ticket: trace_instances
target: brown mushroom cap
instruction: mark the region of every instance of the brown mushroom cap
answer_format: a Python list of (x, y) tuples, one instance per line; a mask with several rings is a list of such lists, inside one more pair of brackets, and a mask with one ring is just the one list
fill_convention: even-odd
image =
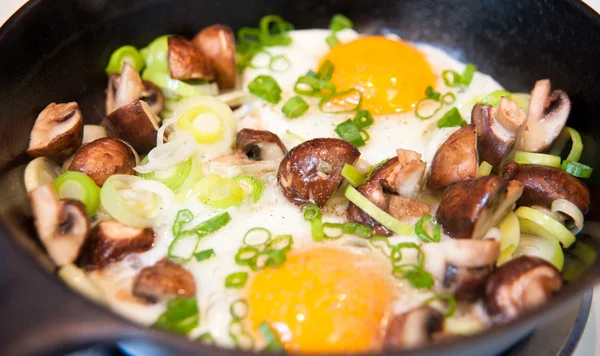
[(141, 153), (148, 152), (156, 146), (158, 127), (157, 123), (159, 120), (151, 111), (149, 105), (145, 102), (138, 99), (116, 110), (107, 116), (106, 122), (107, 131), (113, 136), (123, 140), (131, 145), (136, 150)]
[(457, 300), (466, 300), (471, 301), (475, 300), (483, 295), (486, 280), (496, 263), (500, 250), (499, 243), (493, 240), (447, 240), (433, 244), (424, 244), (422, 248), (425, 258), (424, 269), (432, 274), (442, 284), (438, 286), (441, 292), (452, 293)]
[(287, 154), (288, 150), (277, 135), (269, 131), (263, 130), (246, 129), (240, 130), (237, 134), (236, 141), (238, 149), (238, 152), (253, 160), (259, 161), (264, 160), (280, 160)]
[(464, 238), (481, 239), (489, 230), (500, 222), (512, 208), (513, 205), (521, 195), (523, 188), (522, 184), (516, 181), (509, 181), (497, 176), (488, 176), (473, 180), (459, 182), (447, 188), (443, 193), (436, 217), (446, 233), (455, 238)]
[(48, 252), (49, 256), (59, 267), (74, 262), (78, 257), (87, 235), (90, 224), (85, 206), (81, 202), (73, 200), (59, 200), (52, 184), (47, 184), (36, 189), (29, 193), (34, 219), (35, 226), (39, 237)]
[(551, 92), (551, 85), (550, 80), (546, 79), (537, 81), (531, 93), (531, 98), (528, 112), (526, 125), (524, 130), (517, 145), (517, 149), (521, 151), (532, 152), (541, 152), (548, 148), (561, 132), (565, 125), (571, 110), (571, 103), (567, 94), (561, 90), (555, 90)]
[(162, 111), (164, 103), (164, 96), (162, 92), (157, 86), (150, 82), (142, 80), (138, 72), (129, 64), (125, 62), (121, 74), (113, 74), (109, 77), (109, 81), (107, 90), (106, 111), (107, 115), (119, 108), (130, 103), (136, 99), (140, 99), (146, 102), (150, 107), (152, 113), (157, 115)]
[(479, 165), (477, 147), (477, 134), (475, 125), (471, 124), (463, 127), (452, 134), (440, 147), (437, 151), (433, 159), (431, 166), (431, 174), (428, 182), (428, 186), (433, 189), (443, 188), (460, 181), (477, 178)]
[(28, 155), (34, 158), (42, 156), (46, 157), (60, 164), (74, 153), (82, 145), (83, 131), (83, 122), (82, 115), (76, 102), (71, 102), (66, 104), (59, 104), (51, 103), (41, 112), (37, 118), (31, 133), (28, 150), (27, 151)]
[(180, 296), (191, 297), (195, 297), (196, 293), (196, 287), (194, 278), (191, 273), (179, 264), (163, 259), (152, 266), (144, 268), (140, 271), (134, 282), (133, 289), (133, 295), (154, 302), (171, 297)]
[(424, 306), (412, 310), (403, 314), (392, 317), (388, 325), (384, 341), (384, 348), (388, 350), (393, 350), (415, 348), (421, 347), (431, 343), (433, 340), (433, 335), (438, 332), (442, 331), (444, 323), (444, 316), (438, 311), (428, 306)]
[(135, 171), (133, 169), (136, 165), (134, 153), (128, 145), (118, 139), (112, 138), (101, 138), (90, 143), (82, 147), (75, 155), (68, 169), (72, 171), (78, 171), (87, 175), (99, 186), (102, 186), (107, 179), (112, 175), (117, 174), (125, 174), (134, 175)]
[(506, 98), (502, 97), (497, 109), (489, 105), (478, 104), (473, 107), (472, 114), (472, 122), (475, 124), (477, 133), (477, 148), (480, 160), (485, 161), (492, 165), (495, 169), (500, 169), (505, 160), (509, 159), (512, 155), (514, 150), (517, 138), (522, 131), (526, 120), (526, 116), (522, 109), (513, 101)]
[(181, 37), (173, 36), (168, 37), (168, 62), (171, 76), (173, 79), (186, 80), (195, 79), (214, 80), (214, 72), (209, 60), (204, 55), (204, 54), (189, 41)]
[(214, 70), (217, 83), (221, 90), (234, 88), (236, 83), (237, 73), (235, 55), (235, 40), (233, 31), (229, 26), (216, 24), (205, 28), (194, 37), (192, 41), (195, 46), (201, 50), (208, 60)]
[(547, 261), (536, 257), (528, 256), (521, 256), (502, 265), (488, 279), (485, 298), (486, 308), (490, 316), (500, 321), (510, 320), (527, 311), (538, 307), (548, 301), (554, 293), (562, 288), (562, 279), (559, 271)]
[(277, 177), (283, 192), (290, 202), (300, 205), (312, 202), (320, 207), (324, 205), (342, 182), (341, 171), (345, 163), (352, 164), (359, 158), (360, 152), (355, 146), (344, 140), (333, 138), (319, 138), (306, 141), (289, 151), (280, 164)]
[(154, 245), (154, 231), (150, 228), (141, 228), (131, 227), (114, 220), (106, 220), (100, 222), (91, 230), (85, 245), (84, 245), (79, 262), (80, 266), (90, 269), (101, 268), (112, 262), (120, 261), (128, 255), (132, 253), (140, 253), (148, 250)]
[(560, 169), (545, 166), (535, 165), (520, 165), (506, 174), (512, 174), (512, 179), (523, 184), (523, 193), (517, 203), (520, 206), (542, 205), (550, 208), (553, 201), (559, 199), (566, 199), (575, 205), (585, 214), (588, 210), (590, 202), (590, 195), (587, 187), (580, 180)]

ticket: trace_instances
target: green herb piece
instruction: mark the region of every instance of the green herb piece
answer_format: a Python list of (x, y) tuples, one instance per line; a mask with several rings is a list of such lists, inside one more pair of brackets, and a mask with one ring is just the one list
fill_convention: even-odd
[(467, 125), (467, 122), (461, 117), (460, 113), (456, 107), (454, 107), (444, 114), (444, 116), (438, 121), (437, 126), (441, 128), (460, 126), (461, 127)]
[(271, 352), (284, 352), (283, 346), (277, 334), (267, 322), (262, 322), (259, 326), (259, 331), (265, 340), (267, 344), (264, 350)]
[[(436, 218), (433, 215), (427, 214), (420, 218), (415, 225), (415, 232), (418, 237), (424, 242), (439, 242), (441, 238), (441, 227), (438, 223)], [(431, 236), (428, 231), (427, 232), (428, 227), (432, 230)]]
[(341, 123), (336, 126), (335, 131), (339, 137), (351, 143), (356, 147), (360, 147), (366, 144), (361, 134), (361, 131), (354, 121), (349, 119)]
[(247, 85), (250, 93), (268, 102), (273, 104), (277, 104), (281, 99), (281, 89), (276, 81), (272, 76), (264, 75), (259, 75)]
[(236, 289), (244, 287), (247, 281), (248, 277), (248, 273), (246, 272), (235, 272), (228, 275), (225, 280), (225, 287), (228, 288), (232, 288)]
[(212, 258), (216, 256), (214, 249), (209, 249), (198, 252), (194, 255), (196, 260), (199, 262), (201, 262)]
[(299, 96), (294, 96), (287, 101), (282, 108), (282, 111), (286, 117), (291, 119), (301, 117), (309, 108), (309, 106), (303, 98)]
[(168, 301), (167, 309), (164, 313), (160, 315), (154, 325), (154, 327), (168, 330), (179, 334), (186, 335), (199, 325), (199, 314), (195, 298), (187, 298), (179, 296)]

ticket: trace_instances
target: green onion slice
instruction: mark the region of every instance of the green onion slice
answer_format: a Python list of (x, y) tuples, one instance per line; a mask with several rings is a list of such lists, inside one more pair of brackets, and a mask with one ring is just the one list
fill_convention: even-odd
[(368, 110), (359, 110), (355, 115), (353, 119), (353, 121), (359, 129), (363, 129), (368, 127), (372, 125), (374, 122), (373, 116), (371, 114)]
[(496, 107), (498, 106), (502, 97), (507, 97), (505, 98), (511, 99), (513, 94), (505, 90), (496, 90), (479, 100), (478, 103), (489, 105)]
[(456, 97), (454, 93), (450, 92), (448, 92), (441, 97), (441, 102), (445, 105), (451, 105), (456, 101)]
[(320, 210), (318, 206), (317, 205), (312, 203), (309, 203), (304, 205), (302, 209), (303, 213), (304, 219), (309, 221), (315, 219), (320, 219), (322, 215)]
[(346, 179), (347, 179), (350, 184), (355, 187), (360, 185), (364, 183), (365, 179), (365, 176), (359, 172), (356, 168), (349, 164), (345, 163), (342, 170), (341, 175)]
[(190, 209), (184, 209), (177, 212), (174, 223), (173, 222), (172, 230), (173, 236), (178, 236), (182, 230), (184, 224), (188, 223), (193, 220), (194, 216)]
[(271, 57), (269, 64), (269, 69), (273, 72), (284, 72), (288, 70), (291, 66), (291, 62), (290, 61), (286, 56), (282, 55), (276, 55)]
[(325, 96), (319, 101), (319, 109), (325, 113), (334, 114), (354, 112), (360, 109), (362, 100), (362, 92), (356, 89), (350, 89), (345, 91)]
[(74, 171), (67, 171), (57, 177), (53, 184), (55, 190), (60, 199), (72, 199), (81, 201), (86, 207), (89, 216), (92, 216), (97, 210), (100, 204), (100, 189), (90, 177), (82, 173)]
[(316, 76), (305, 75), (298, 78), (294, 86), (294, 93), (301, 95), (315, 97), (326, 97), (334, 94), (336, 89), (334, 84), (327, 80), (316, 77)]
[(209, 219), (197, 225), (193, 230), (197, 232), (201, 238), (216, 231), (228, 224), (232, 220), (228, 212), (224, 212)]
[(198, 336), (199, 337), (195, 340), (204, 344), (211, 345), (215, 345), (216, 343), (214, 338), (209, 332), (205, 332)]
[(241, 202), (244, 196), (244, 191), (234, 179), (222, 177), (214, 173), (211, 173), (200, 180), (197, 185), (198, 191), (198, 197), (202, 203), (214, 208), (225, 209)]
[(478, 176), (481, 177), (489, 176), (492, 170), (493, 166), (486, 161), (484, 161), (480, 164), (478, 172)]
[(572, 175), (576, 177), (583, 178), (590, 178), (592, 174), (593, 170), (592, 168), (586, 165), (582, 164), (578, 162), (573, 162), (566, 160), (562, 162), (561, 169)]
[(556, 168), (560, 168), (561, 164), (561, 160), (559, 156), (556, 156), (547, 154), (518, 151), (515, 154), (515, 162), (519, 164), (533, 164), (547, 166)]
[[(415, 225), (415, 232), (418, 237), (424, 242), (439, 242), (441, 238), (441, 227), (436, 218), (433, 215), (427, 214), (420, 218)], [(428, 233), (426, 223), (432, 231), (431, 235)]]
[(241, 349), (245, 350), (254, 348), (255, 341), (252, 335), (247, 331), (245, 329), (241, 320), (233, 320), (229, 326), (229, 335), (235, 346)]
[[(429, 119), (436, 115), (442, 108), (443, 107), (443, 103), (437, 101), (429, 98), (424, 98), (419, 101), (415, 106), (415, 114), (419, 119), (424, 120)], [(433, 110), (427, 110), (426, 112), (424, 106), (423, 108), (424, 103), (435, 103), (436, 105), (435, 109)]]
[(251, 176), (238, 176), (233, 179), (244, 191), (246, 195), (252, 197), (252, 202), (257, 203), (262, 195), (264, 188), (264, 183), (259, 179), (255, 177)]
[(341, 14), (335, 14), (332, 18), (329, 27), (329, 29), (333, 31), (333, 32), (337, 32), (346, 29), (352, 29), (353, 27), (353, 22), (345, 16)]
[(392, 247), (390, 257), (392, 264), (395, 265), (402, 261), (403, 257), (402, 253), (402, 249), (416, 249), (418, 256), (418, 267), (422, 267), (424, 263), (425, 256), (422, 250), (417, 244), (409, 242), (400, 243)]
[(517, 209), (515, 213), (519, 219), (521, 231), (523, 233), (528, 233), (540, 236), (554, 236), (561, 243), (563, 247), (567, 248), (575, 242), (575, 236), (561, 223), (549, 216), (537, 210), (524, 206)]
[(360, 129), (353, 120), (349, 119), (341, 123), (336, 126), (335, 131), (340, 138), (351, 143), (356, 147), (360, 147), (366, 144)]
[(266, 250), (260, 251), (255, 260), (253, 265), (251, 263), (250, 268), (254, 271), (260, 270), (266, 268), (264, 267), (276, 268), (283, 264), (286, 260), (286, 255), (283, 251), (271, 249), (267, 248)]
[(127, 45), (119, 48), (112, 53), (110, 57), (109, 62), (105, 70), (108, 75), (116, 73), (121, 73), (124, 64), (127, 63), (131, 65), (138, 73), (144, 68), (145, 64), (145, 60), (141, 53), (133, 46)]
[(236, 299), (230, 306), (230, 314), (232, 318), (232, 320), (236, 321), (239, 320), (243, 320), (248, 314), (249, 308), (247, 300), (243, 299)]
[(131, 175), (116, 174), (109, 177), (103, 185), (100, 191), (100, 202), (103, 210), (107, 212), (113, 218), (126, 225), (143, 228), (152, 226), (154, 222), (153, 216), (158, 208), (160, 199), (156, 194), (146, 190), (138, 190), (131, 188), (137, 183), (144, 180), (142, 178)]
[(367, 225), (354, 222), (347, 222), (343, 224), (342, 225), (342, 229), (343, 233), (348, 234), (353, 234), (357, 235), (361, 237), (368, 238), (372, 236), (373, 229), (369, 226)]
[(566, 159), (568, 161), (574, 162), (578, 162), (581, 156), (583, 148), (583, 144), (581, 136), (578, 131), (570, 127), (565, 127), (557, 138), (548, 152), (550, 155), (560, 156), (568, 141), (570, 140), (572, 144), (571, 149)]
[(260, 28), (259, 39), (264, 46), (288, 46), (291, 44), (292, 40), (288, 33), (290, 31), (294, 29), (292, 24), (284, 20), (279, 15), (266, 15), (261, 18), (259, 28)]
[(448, 303), (448, 307), (447, 311), (444, 316), (447, 318), (453, 316), (455, 312), (456, 308), (456, 300), (452, 294), (448, 293), (442, 293), (434, 296), (428, 299), (424, 302), (424, 305), (427, 305), (434, 301), (440, 300), (444, 300)]
[(443, 117), (437, 122), (437, 126), (440, 128), (460, 126), (461, 127), (467, 125), (467, 123), (462, 117), (456, 106), (445, 113)]
[(446, 86), (453, 88), (456, 87), (460, 87), (462, 84), (462, 79), (461, 75), (457, 72), (452, 70), (444, 70), (442, 73), (442, 77)]
[(303, 98), (299, 96), (294, 96), (289, 99), (284, 105), (282, 109), (283, 114), (288, 118), (292, 119), (297, 118), (303, 115), (309, 108), (309, 106)]
[(390, 243), (388, 238), (384, 236), (375, 236), (369, 240), (370, 244), (374, 247), (378, 249), (383, 253), (386, 255), (389, 255), (389, 251), (392, 247)]
[(281, 89), (276, 81), (273, 77), (266, 75), (259, 75), (251, 81), (248, 85), (248, 89), (250, 93), (268, 102), (273, 104), (277, 104), (281, 99)]
[(190, 230), (185, 230), (178, 234), (174, 239), (169, 246), (167, 254), (168, 258), (176, 261), (187, 262), (192, 258), (200, 240), (200, 236), (196, 231)]
[(382, 210), (361, 194), (354, 188), (348, 184), (345, 191), (345, 197), (370, 216), (375, 220), (398, 235), (410, 236), (414, 232), (413, 227), (393, 217)]
[(437, 101), (441, 100), (440, 99), (441, 95), (439, 92), (435, 92), (432, 86), (428, 86), (425, 91), (426, 98)]
[(239, 248), (239, 249), (235, 257), (236, 264), (243, 266), (250, 266), (254, 264), (259, 252), (257, 248), (250, 246), (243, 246)]
[(502, 220), (498, 226), (498, 228), (502, 234), (502, 237), (500, 241), (500, 255), (497, 261), (497, 266), (501, 265), (511, 259), (514, 252), (519, 244), (520, 239), (521, 235), (520, 226), (518, 218), (514, 212), (509, 212), (507, 216)]
[(247, 281), (248, 277), (248, 273), (246, 272), (235, 272), (228, 275), (225, 280), (225, 287), (228, 288), (236, 289), (244, 287)]
[(303, 206), (303, 215), (305, 219), (310, 222), (311, 226), (311, 233), (314, 241), (318, 242), (323, 240), (325, 237), (323, 225), (322, 220), (322, 215), (320, 210), (316, 204), (309, 203)]
[(532, 256), (541, 258), (549, 262), (560, 271), (561, 271), (564, 265), (564, 253), (558, 241), (553, 236), (539, 236), (528, 234), (522, 234), (520, 238), (519, 244), (513, 254), (514, 257), (524, 256)]
[(329, 48), (333, 48), (340, 44), (340, 43), (335, 33), (332, 33), (325, 38), (325, 41), (329, 47)]
[(187, 298), (178, 296), (168, 301), (166, 312), (160, 315), (154, 325), (154, 327), (171, 331), (179, 334), (186, 335), (199, 325), (199, 313), (195, 298)]
[(271, 232), (264, 228), (260, 227), (256, 227), (247, 231), (243, 238), (243, 243), (248, 246), (263, 246), (268, 244), (271, 240)]
[(434, 281), (432, 275), (428, 272), (424, 270), (420, 267), (416, 265), (410, 264), (402, 264), (394, 267), (392, 271), (393, 276), (399, 279), (407, 279), (414, 288), (419, 289), (432, 288)]
[(474, 64), (468, 63), (465, 68), (462, 75), (462, 81), (461, 81), (464, 86), (469, 86), (472, 81), (473, 77), (477, 70), (477, 68)]
[(317, 74), (317, 78), (327, 81), (329, 81), (333, 75), (334, 67), (331, 61), (327, 60), (321, 64), (321, 65)]
[(267, 246), (267, 248), (281, 251), (284, 253), (286, 253), (290, 251), (293, 245), (293, 239), (291, 235), (280, 235), (276, 237), (269, 242)]
[(259, 331), (265, 340), (266, 344), (265, 351), (274, 352), (283, 352), (284, 350), (283, 346), (278, 336), (271, 326), (266, 322), (262, 322), (259, 326)]
[(154, 40), (145, 48), (141, 49), (140, 53), (144, 57), (146, 64), (146, 71), (151, 70), (151, 71), (167, 73), (169, 72), (168, 59), (168, 39), (171, 35), (165, 35), (159, 37)]
[(196, 261), (201, 262), (212, 258), (216, 256), (214, 249), (208, 249), (199, 252), (194, 255)]
[(325, 237), (329, 239), (337, 239), (341, 237), (344, 233), (342, 224), (338, 223), (337, 223), (326, 222), (322, 224)]

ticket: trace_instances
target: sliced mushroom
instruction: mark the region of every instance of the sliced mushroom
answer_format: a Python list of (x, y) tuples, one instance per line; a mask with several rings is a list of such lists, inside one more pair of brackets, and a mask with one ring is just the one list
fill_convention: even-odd
[(83, 129), (83, 122), (82, 115), (76, 102), (72, 102), (65, 104), (59, 104), (51, 103), (38, 115), (30, 136), (29, 146), (27, 153), (32, 157), (46, 157), (60, 164), (74, 153), (82, 145)]
[(40, 239), (48, 252), (49, 256), (59, 267), (74, 262), (78, 257), (87, 235), (90, 225), (89, 219), (85, 207), (81, 202), (73, 200), (59, 200), (51, 183), (40, 187), (29, 193), (34, 219), (34, 223)]
[(312, 202), (320, 207), (324, 205), (342, 182), (341, 171), (345, 163), (353, 164), (361, 154), (356, 147), (344, 140), (332, 138), (317, 138), (303, 143), (295, 147), (286, 154), (279, 167), (277, 178), (284, 194), (290, 202), (300, 205)]
[(536, 308), (547, 302), (562, 286), (562, 279), (559, 271), (547, 261), (536, 257), (528, 256), (521, 256), (502, 265), (488, 279), (485, 296), (486, 308), (490, 316), (499, 321), (507, 321), (513, 319), (523, 313)]
[(454, 183), (466, 180), (477, 178), (478, 174), (479, 162), (477, 147), (477, 134), (475, 125), (471, 124), (463, 127), (452, 134), (440, 147), (437, 151), (433, 159), (431, 166), (431, 174), (427, 184), (432, 189), (444, 188)]
[(499, 223), (512, 208), (514, 204), (521, 195), (523, 190), (523, 185), (516, 181), (509, 181), (497, 176), (487, 176), (474, 180), (459, 182), (447, 188), (443, 193), (436, 217), (446, 233), (454, 238), (479, 239), (483, 238), (488, 231)]
[(438, 311), (428, 306), (424, 306), (412, 310), (403, 314), (392, 317), (391, 321), (389, 322), (385, 336), (384, 344), (384, 348), (388, 350), (392, 350), (416, 348), (424, 346), (433, 342), (434, 334), (442, 331), (444, 323), (444, 316)]
[(144, 268), (140, 271), (134, 282), (133, 289), (133, 295), (154, 302), (171, 297), (179, 296), (192, 297), (196, 296), (196, 287), (194, 278), (191, 273), (179, 264), (163, 259), (152, 266)]
[(526, 115), (520, 107), (515, 102), (504, 97), (502, 97), (497, 109), (489, 105), (478, 104), (474, 106), (472, 113), (472, 121), (475, 125), (477, 133), (477, 147), (480, 161), (485, 161), (492, 165), (495, 169), (500, 169), (504, 162), (513, 155), (516, 142), (523, 128), (526, 121)]
[(75, 155), (68, 169), (72, 171), (78, 171), (87, 175), (99, 186), (102, 186), (107, 179), (112, 175), (117, 174), (127, 174), (134, 175), (135, 171), (133, 169), (136, 165), (134, 153), (128, 145), (117, 139), (113, 138), (101, 138), (82, 147)]
[(246, 155), (250, 159), (258, 161), (265, 160), (275, 160), (280, 161), (288, 153), (287, 149), (278, 136), (270, 131), (247, 129), (243, 129), (238, 132), (236, 140), (239, 153)]
[(134, 149), (142, 153), (148, 152), (156, 146), (159, 119), (152, 113), (148, 104), (140, 100), (134, 100), (134, 101), (116, 110), (107, 116), (106, 121), (106, 126), (111, 135), (121, 139), (132, 145)]
[(209, 60), (199, 49), (195, 47), (193, 43), (181, 37), (173, 36), (168, 37), (168, 62), (171, 76), (173, 79), (186, 80), (195, 79), (214, 80), (214, 72)]
[(588, 210), (590, 202), (590, 195), (587, 187), (580, 180), (560, 169), (545, 166), (535, 165), (520, 165), (516, 168), (504, 173), (523, 185), (523, 193), (517, 203), (520, 206), (542, 205), (549, 208), (554, 200), (561, 199), (566, 199), (575, 205), (585, 214)]
[(49, 159), (44, 157), (38, 157), (27, 164), (24, 174), (24, 179), (27, 192), (30, 192), (41, 186), (52, 183), (60, 174), (62, 168)]
[(79, 265), (88, 269), (101, 268), (112, 262), (116, 262), (121, 260), (131, 253), (140, 253), (148, 250), (154, 245), (154, 231), (150, 228), (141, 228), (131, 227), (114, 220), (107, 220), (99, 222), (91, 231), (88, 238), (83, 248), (79, 262)]
[(482, 296), (487, 278), (494, 267), (499, 254), (499, 243), (494, 240), (447, 240), (434, 244), (425, 244), (421, 247), (425, 256), (424, 269), (432, 274), (436, 281), (441, 281), (441, 285), (437, 285), (440, 291), (454, 294), (456, 299), (472, 301)]
[(231, 89), (235, 87), (237, 75), (235, 55), (235, 39), (232, 29), (227, 25), (216, 24), (205, 28), (194, 37), (192, 41), (195, 46), (201, 50), (208, 60), (214, 70), (216, 79), (220, 90)]
[(546, 79), (537, 81), (531, 93), (531, 98), (527, 118), (527, 122), (524, 130), (517, 145), (517, 149), (521, 151), (532, 152), (541, 152), (548, 148), (561, 132), (565, 125), (571, 110), (571, 103), (567, 94), (561, 90), (557, 90), (551, 91), (551, 85), (550, 80)]
[[(428, 213), (430, 209), (427, 204), (414, 200), (422, 190), (426, 165), (421, 159), (421, 155), (416, 152), (399, 149), (396, 157), (392, 158), (372, 172), (368, 181), (358, 187), (357, 190), (381, 209), (400, 220), (411, 223)], [(349, 220), (369, 225), (374, 228), (377, 235), (390, 236), (392, 233), (351, 202), (348, 207), (347, 214)]]
[(157, 116), (162, 109), (164, 102), (164, 97), (161, 90), (152, 83), (142, 80), (138, 72), (129, 64), (125, 63), (120, 74), (114, 74), (110, 76), (107, 90), (106, 111), (107, 115), (119, 108), (130, 103), (136, 99), (140, 99), (148, 103), (152, 112)]

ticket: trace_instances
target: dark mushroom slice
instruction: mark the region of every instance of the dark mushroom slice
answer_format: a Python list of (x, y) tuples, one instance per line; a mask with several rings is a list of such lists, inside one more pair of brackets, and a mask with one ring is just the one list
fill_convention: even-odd
[(68, 169), (72, 171), (78, 171), (87, 175), (99, 186), (102, 186), (107, 179), (112, 175), (117, 174), (124, 174), (135, 175), (134, 167), (136, 166), (135, 156), (132, 149), (126, 143), (114, 138), (101, 138), (90, 143), (82, 147), (75, 155)]
[(288, 152), (280, 164), (277, 177), (284, 194), (289, 201), (297, 205), (301, 205), (311, 202), (322, 208), (342, 182), (341, 171), (345, 163), (352, 164), (359, 158), (360, 152), (355, 146), (344, 140), (333, 138), (317, 138), (298, 145)]
[(238, 152), (246, 156), (250, 159), (257, 161), (268, 160), (281, 160), (287, 154), (288, 150), (277, 135), (269, 131), (248, 129), (241, 129), (237, 134), (236, 141)]
[(216, 24), (205, 28), (196, 35), (192, 41), (195, 46), (200, 49), (207, 59), (214, 70), (215, 76), (220, 90), (231, 89), (235, 87), (237, 75), (235, 55), (235, 40), (233, 31), (229, 26)]
[(78, 257), (87, 235), (90, 225), (89, 219), (85, 207), (81, 202), (73, 200), (59, 200), (51, 183), (40, 187), (29, 193), (34, 219), (34, 223), (39, 237), (42, 243), (45, 247), (50, 257), (59, 267), (74, 262)]
[(105, 220), (97, 224), (90, 232), (87, 240), (82, 250), (81, 256), (79, 260), (79, 265), (88, 269), (102, 268), (112, 262), (120, 261), (128, 255), (132, 253), (140, 253), (148, 250), (154, 245), (154, 231), (150, 228), (141, 228), (131, 227), (114, 220)]
[(477, 148), (480, 160), (488, 162), (497, 170), (501, 169), (503, 163), (513, 155), (517, 139), (523, 128), (526, 121), (526, 115), (520, 107), (515, 102), (504, 97), (502, 97), (497, 109), (490, 105), (477, 104), (473, 107), (472, 114), (472, 121), (475, 125), (477, 133)]
[(431, 166), (431, 172), (427, 185), (432, 189), (444, 188), (454, 183), (477, 178), (479, 165), (479, 158), (477, 148), (477, 134), (475, 125), (471, 124), (463, 127), (452, 134), (439, 148), (434, 156)]
[(196, 285), (193, 275), (180, 264), (164, 259), (151, 266), (144, 268), (140, 271), (135, 280), (133, 286), (133, 295), (147, 300), (153, 302), (177, 296), (192, 297), (196, 296)]
[(514, 203), (520, 198), (524, 186), (518, 181), (509, 181), (497, 176), (488, 176), (472, 180), (459, 182), (447, 188), (443, 193), (436, 217), (446, 233), (454, 238), (465, 239), (482, 239), (488, 231), (499, 223), (513, 207)]
[(403, 314), (394, 316), (389, 323), (386, 332), (384, 342), (384, 348), (387, 350), (392, 350), (416, 348), (427, 345), (433, 342), (435, 334), (442, 331), (444, 323), (444, 317), (439, 311), (427, 306), (422, 306), (407, 312)]
[[(424, 184), (424, 176), (427, 164), (421, 160), (421, 155), (413, 151), (398, 149), (396, 157), (392, 158), (372, 172), (367, 182), (357, 187), (358, 191), (383, 210), (399, 220), (412, 223), (424, 215), (429, 213), (430, 209), (427, 204), (414, 200), (420, 193)], [(393, 233), (373, 219), (361, 209), (352, 203), (348, 205), (347, 215), (349, 220), (371, 226), (377, 235), (389, 236)]]
[(137, 151), (141, 153), (146, 153), (156, 146), (159, 120), (152, 112), (149, 106), (146, 102), (137, 99), (132, 102), (114, 111), (108, 115), (105, 121), (107, 130), (112, 136), (123, 140), (131, 145)]
[(560, 169), (545, 166), (535, 165), (518, 165), (518, 167), (509, 171), (504, 174), (511, 175), (514, 180), (520, 182), (523, 186), (523, 193), (517, 203), (517, 205), (522, 206), (540, 205), (549, 208), (554, 200), (561, 199), (566, 199), (575, 205), (585, 214), (588, 210), (590, 202), (590, 196), (589, 191), (585, 184), (575, 177)]
[(168, 63), (171, 77), (174, 79), (185, 80), (198, 79), (210, 81), (214, 79), (214, 72), (209, 60), (204, 55), (193, 43), (181, 37), (173, 36), (168, 37)]
[(521, 256), (502, 265), (489, 277), (486, 288), (485, 298), (486, 308), (490, 316), (497, 321), (507, 321), (515, 318), (527, 311), (537, 308), (547, 302), (555, 292), (559, 291), (562, 286), (562, 279), (559, 271), (547, 261), (536, 257), (528, 256)]
[(83, 133), (83, 122), (82, 115), (76, 102), (69, 102), (71, 103), (61, 104), (51, 103), (40, 113), (36, 120), (30, 135), (29, 147), (27, 151), (28, 155), (34, 158), (42, 156), (50, 159), (59, 164), (71, 156), (74, 152), (78, 150), (82, 143)]
[(107, 115), (119, 108), (130, 103), (136, 99), (140, 99), (148, 103), (152, 112), (157, 115), (161, 112), (164, 102), (164, 97), (161, 90), (156, 86), (150, 82), (142, 80), (138, 72), (129, 64), (125, 62), (121, 74), (113, 74), (109, 77), (109, 81), (107, 90), (106, 111)]
[(571, 107), (571, 103), (567, 94), (561, 90), (557, 90), (551, 91), (551, 85), (550, 80), (546, 79), (537, 81), (531, 93), (531, 97), (527, 117), (526, 125), (524, 130), (517, 145), (517, 149), (521, 151), (532, 152), (541, 152), (547, 149), (558, 136), (564, 127), (570, 113)]
[(425, 258), (424, 268), (434, 276), (436, 281), (441, 281), (441, 284), (437, 286), (441, 292), (452, 293), (457, 300), (463, 300), (472, 301), (483, 296), (485, 287), (485, 282), (495, 266), (500, 250), (498, 241), (487, 240), (447, 240), (433, 244), (424, 244), (422, 248)]

